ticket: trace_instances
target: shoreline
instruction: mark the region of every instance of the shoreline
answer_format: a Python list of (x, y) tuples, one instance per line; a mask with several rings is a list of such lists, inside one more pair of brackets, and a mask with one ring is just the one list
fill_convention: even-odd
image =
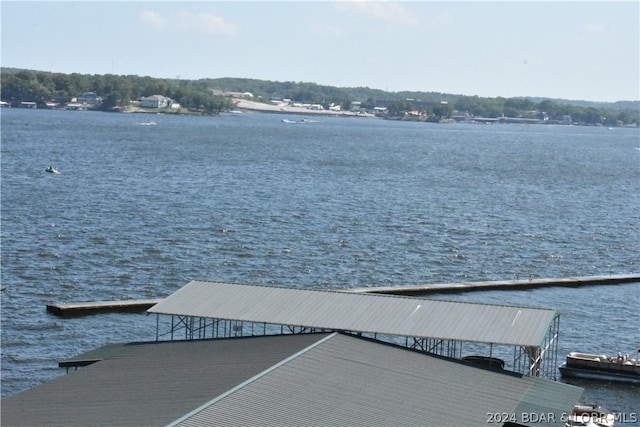
[(308, 115), (321, 116), (344, 117), (353, 117), (376, 118), (376, 116), (371, 114), (360, 114), (352, 112), (324, 110), (314, 110), (304, 107), (300, 107), (289, 105), (274, 105), (243, 99), (238, 99), (233, 101), (238, 111), (284, 114)]

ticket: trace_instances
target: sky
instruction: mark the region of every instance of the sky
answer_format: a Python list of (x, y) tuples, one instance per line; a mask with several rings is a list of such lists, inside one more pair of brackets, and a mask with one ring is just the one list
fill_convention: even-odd
[(186, 79), (233, 77), (288, 82), (307, 82), (340, 87), (366, 87), (388, 91), (416, 91), (487, 97), (534, 97), (605, 102), (640, 99), (640, 2), (636, 1), (451, 1), (370, 1), (366, 0), (282, 1), (1, 1), (1, 66), (65, 73), (134, 75)]

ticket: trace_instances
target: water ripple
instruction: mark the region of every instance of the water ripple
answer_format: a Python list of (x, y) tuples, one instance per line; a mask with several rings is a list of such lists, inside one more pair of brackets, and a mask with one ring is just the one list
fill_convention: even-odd
[[(639, 268), (640, 171), (637, 166), (638, 130), (621, 129), (613, 135), (605, 129), (532, 126), (447, 126), (367, 120), (331, 120), (285, 133), (277, 117), (262, 114), (238, 118), (158, 117), (158, 132), (151, 139), (145, 126), (134, 126), (130, 115), (44, 111), (7, 110), (1, 115), (2, 287), (2, 393), (4, 397), (57, 375), (56, 361), (110, 342), (155, 338), (155, 320), (143, 315), (94, 316), (61, 321), (45, 312), (46, 303), (164, 297), (194, 279), (326, 289), (538, 277), (555, 277), (637, 272)], [(628, 304), (639, 297), (623, 286), (615, 292), (629, 292), (624, 298), (583, 312), (592, 300), (609, 301), (609, 291), (597, 288), (587, 291), (554, 290), (535, 298), (523, 292), (483, 295), (491, 301), (553, 305), (567, 298), (575, 303), (564, 307), (563, 341), (570, 346), (633, 346), (640, 342), (637, 331), (617, 331), (606, 315), (615, 312), (619, 321), (637, 315)], [(51, 163), (64, 173), (53, 177), (43, 171)], [(584, 324), (591, 328), (585, 339)]]

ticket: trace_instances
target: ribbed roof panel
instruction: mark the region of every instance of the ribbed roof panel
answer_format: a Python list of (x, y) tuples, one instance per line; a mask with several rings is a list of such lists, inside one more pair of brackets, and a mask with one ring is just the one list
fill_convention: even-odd
[(84, 354), (92, 359), (95, 354), (101, 361), (59, 377), (35, 387), (2, 400), (2, 426), (116, 426), (120, 427), (161, 426), (171, 422), (243, 382), (322, 339), (328, 334), (298, 334), (290, 335), (212, 340), (139, 343), (112, 345)]
[[(582, 393), (582, 389), (560, 383), (529, 377), (523, 378), (480, 369), (451, 361), (343, 335), (333, 335), (249, 381), (233, 391), (215, 399), (176, 421), (173, 425), (184, 426), (239, 426), (250, 425), (273, 426), (419, 426), (485, 426), (491, 423), (490, 414), (512, 414), (522, 420), (522, 410), (554, 415), (554, 424), (562, 425), (562, 414), (568, 413)], [(544, 399), (545, 395), (555, 396), (553, 400)]]
[(198, 281), (194, 280), (150, 309), (150, 313), (234, 320), (273, 324), (279, 324), (380, 334), (524, 346), (540, 346), (556, 314), (554, 310), (546, 309), (424, 299), (331, 291), (324, 291)]

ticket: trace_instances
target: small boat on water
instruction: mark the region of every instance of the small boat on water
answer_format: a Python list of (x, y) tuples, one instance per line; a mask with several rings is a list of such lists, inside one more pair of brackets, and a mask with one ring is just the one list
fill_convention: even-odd
[(580, 403), (575, 405), (573, 411), (567, 418), (565, 422), (565, 427), (613, 427), (615, 423), (615, 416), (611, 413), (603, 408), (597, 403)]
[(294, 124), (297, 122), (292, 120), (286, 119), (282, 119), (281, 121), (284, 123), (290, 124)]
[(55, 174), (59, 174), (62, 173), (57, 170), (57, 169), (50, 165), (45, 170), (46, 172)]
[(640, 360), (636, 359), (630, 359), (628, 355), (619, 354), (613, 357), (585, 353), (571, 352), (567, 357), (565, 362), (559, 368), (560, 372), (563, 377), (567, 377), (611, 381), (621, 382), (640, 383)]

